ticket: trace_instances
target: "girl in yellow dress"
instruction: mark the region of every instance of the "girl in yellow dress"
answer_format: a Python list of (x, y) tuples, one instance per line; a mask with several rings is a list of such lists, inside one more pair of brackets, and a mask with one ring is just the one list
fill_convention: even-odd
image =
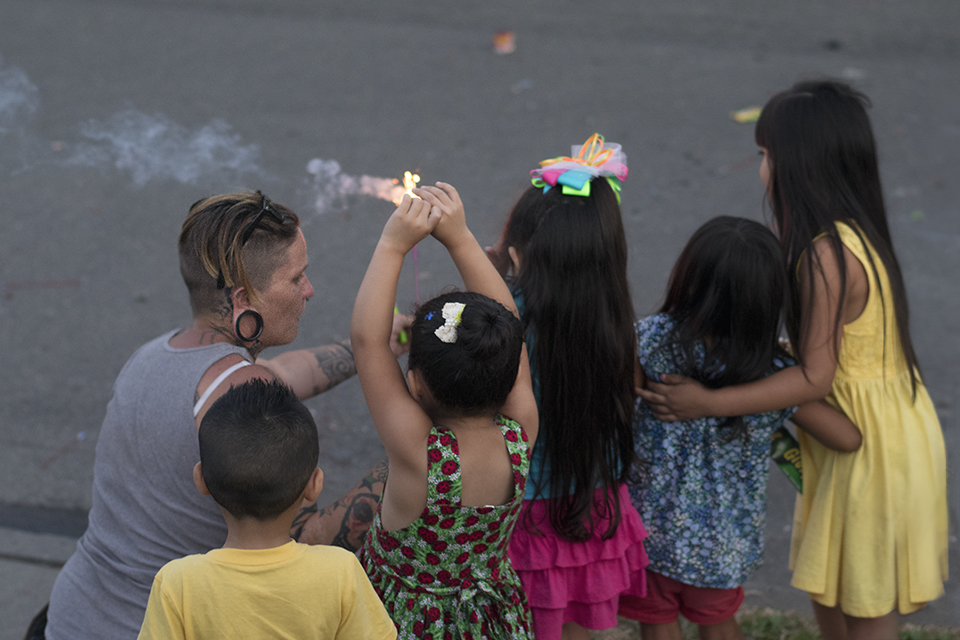
[(809, 593), (824, 640), (896, 639), (898, 613), (909, 614), (942, 595), (947, 573), (946, 455), (939, 422), (923, 381), (909, 333), (907, 302), (902, 275), (893, 249), (882, 196), (874, 138), (866, 111), (867, 97), (841, 82), (801, 82), (773, 97), (763, 109), (755, 131), (762, 158), (760, 172), (794, 281), (786, 314), (787, 329), (800, 364), (750, 384), (711, 390), (677, 376), (638, 392), (662, 420), (678, 420), (710, 415), (731, 416), (772, 410), (823, 398), (846, 414), (862, 430), (862, 448), (850, 454), (829, 450), (800, 431), (804, 473), (802, 494), (797, 499), (791, 549), (792, 585)]

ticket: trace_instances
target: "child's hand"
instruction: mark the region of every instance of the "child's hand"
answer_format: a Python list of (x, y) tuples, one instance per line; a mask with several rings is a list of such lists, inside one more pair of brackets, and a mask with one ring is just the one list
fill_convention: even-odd
[(666, 374), (661, 377), (661, 382), (647, 379), (647, 388), (637, 388), (636, 392), (650, 408), (658, 419), (665, 422), (672, 422), (696, 419), (710, 415), (707, 399), (711, 391), (695, 380), (676, 374)]
[(394, 313), (390, 339), (390, 348), (394, 355), (398, 358), (409, 351), (409, 338), (401, 343), (400, 334), (405, 331), (408, 333), (412, 325), (413, 318), (404, 314)]
[(441, 219), (432, 232), (435, 238), (449, 249), (464, 237), (472, 237), (466, 225), (464, 209), (458, 193), (453, 186), (442, 182), (436, 182), (437, 186), (427, 186), (413, 190), (416, 194), (441, 211)]
[(490, 261), (497, 270), (501, 277), (506, 278), (510, 271), (512, 264), (510, 256), (501, 238), (494, 246), (488, 246), (484, 248), (485, 253)]
[(386, 243), (404, 255), (410, 251), (417, 243), (431, 233), (441, 220), (441, 210), (425, 200), (416, 200), (405, 194), (399, 205), (387, 221), (381, 236), (381, 242)]

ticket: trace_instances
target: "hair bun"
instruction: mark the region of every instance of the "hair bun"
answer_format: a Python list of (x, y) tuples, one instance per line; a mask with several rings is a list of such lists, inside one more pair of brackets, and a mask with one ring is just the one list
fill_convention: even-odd
[[(454, 291), (437, 297), (422, 305), (417, 311), (411, 329), (411, 339), (408, 365), (410, 369), (420, 371), (435, 400), (448, 408), (455, 409), (470, 415), (497, 410), (503, 405), (516, 380), (523, 341), (523, 328), (520, 320), (498, 302), (476, 292), (458, 292)], [(445, 340), (436, 333), (447, 322), (442, 310), (451, 302), (462, 306), (456, 326), (456, 339), (452, 341)]]
[(465, 352), (472, 357), (479, 360), (488, 360), (494, 357), (508, 347), (509, 341), (514, 334), (502, 314), (511, 315), (503, 308), (497, 309), (490, 306), (478, 309), (475, 304), (473, 310), (468, 306), (464, 311), (460, 328), (460, 341)]

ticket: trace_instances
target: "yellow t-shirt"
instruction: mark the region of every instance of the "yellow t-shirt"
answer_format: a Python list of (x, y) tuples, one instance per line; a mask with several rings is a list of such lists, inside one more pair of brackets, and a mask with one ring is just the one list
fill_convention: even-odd
[(171, 561), (156, 574), (139, 638), (170, 640), (261, 638), (301, 640), (320, 639), (396, 639), (397, 632), (356, 557), (347, 551), (336, 547), (303, 545), (293, 541), (279, 547), (261, 550), (220, 549)]

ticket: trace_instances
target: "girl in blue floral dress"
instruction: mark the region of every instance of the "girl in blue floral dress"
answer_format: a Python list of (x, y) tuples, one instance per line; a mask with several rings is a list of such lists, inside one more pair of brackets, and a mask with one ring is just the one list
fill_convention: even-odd
[[(734, 616), (743, 599), (742, 583), (761, 564), (766, 506), (766, 482), (772, 432), (790, 418), (827, 446), (841, 450), (853, 451), (860, 445), (860, 433), (848, 419), (821, 402), (741, 418), (705, 418), (681, 422), (662, 423), (642, 400), (637, 406), (634, 421), (637, 455), (645, 462), (630, 493), (647, 529), (647, 595), (643, 598), (621, 597), (620, 614), (640, 621), (643, 640), (681, 638), (678, 613), (700, 626), (702, 638), (742, 638)], [(721, 217), (709, 221), (693, 234), (672, 272), (665, 303), (658, 314), (637, 322), (637, 351), (643, 379), (659, 380), (664, 373), (681, 373), (714, 388), (755, 380), (792, 364), (778, 344), (779, 320), (787, 284), (785, 262), (776, 236), (759, 223), (741, 218)]]
[[(389, 458), (389, 475), (377, 515), (362, 551), (364, 568), (398, 628), (399, 638), (464, 639), (533, 637), (529, 609), (517, 576), (506, 553), (522, 502), (530, 451), (537, 434), (538, 420), (521, 326), (511, 294), (466, 225), (461, 199), (452, 185), (441, 183), (414, 191), (423, 200), (404, 199), (387, 222), (357, 296), (350, 334), (361, 385), (372, 417)], [(409, 370), (405, 379), (389, 346), (396, 288), (405, 254), (430, 233), (447, 248), (469, 291), (444, 294), (420, 306), (411, 328)]]

